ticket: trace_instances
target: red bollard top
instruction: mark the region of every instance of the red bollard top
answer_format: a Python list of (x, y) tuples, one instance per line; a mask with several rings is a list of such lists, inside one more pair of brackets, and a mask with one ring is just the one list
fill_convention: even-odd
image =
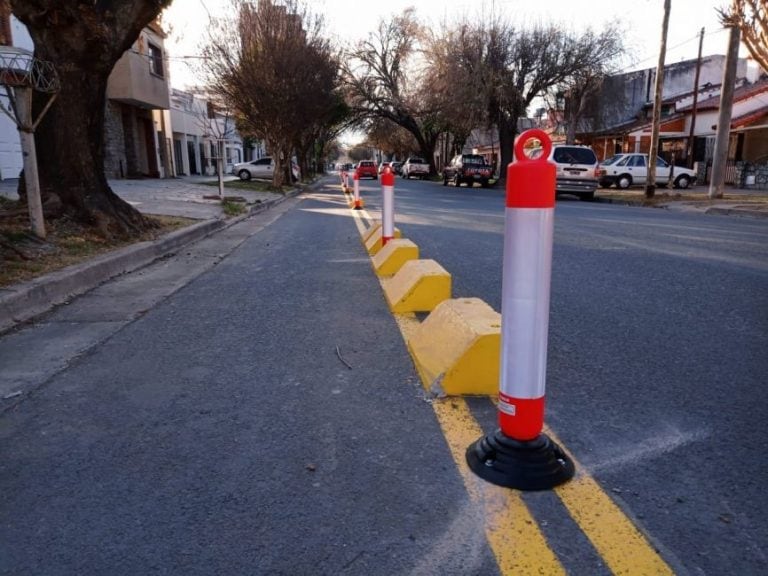
[(359, 180), (359, 175), (357, 171), (355, 171), (353, 176), (353, 180)]
[[(556, 165), (548, 160), (552, 147), (551, 140), (545, 132), (539, 129), (530, 129), (520, 135), (514, 149), (514, 161), (507, 166), (506, 203), (507, 208), (553, 208), (555, 204), (556, 174)], [(524, 144), (531, 139), (537, 139), (542, 143), (543, 151), (537, 159), (529, 159), (524, 152)]]
[(382, 186), (394, 186), (395, 179), (394, 175), (389, 167), (384, 169), (382, 174), (381, 181)]

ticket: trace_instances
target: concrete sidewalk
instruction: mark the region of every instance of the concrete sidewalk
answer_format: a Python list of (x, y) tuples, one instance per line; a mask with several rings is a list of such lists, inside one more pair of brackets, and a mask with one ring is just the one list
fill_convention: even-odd
[[(123, 179), (109, 180), (109, 185), (116, 194), (145, 214), (173, 216), (202, 220), (223, 218), (223, 211), (218, 198), (205, 198), (218, 195), (217, 178), (208, 176), (191, 176), (169, 179)], [(283, 197), (279, 193), (238, 190), (233, 193), (229, 190), (226, 195), (240, 196), (246, 200), (247, 204), (267, 203)], [(0, 195), (10, 199), (17, 199), (18, 179), (0, 181)], [(237, 181), (237, 177), (226, 175), (224, 181)]]
[[(723, 195), (731, 198), (711, 200), (705, 198), (708, 191), (708, 186), (699, 186), (684, 191), (675, 189), (657, 188), (656, 193), (657, 201), (668, 195), (674, 197), (692, 193), (701, 196), (705, 199), (697, 200), (671, 199), (667, 202), (657, 202), (653, 207), (672, 211), (720, 215), (728, 215), (761, 218), (768, 218), (768, 191), (752, 189), (742, 189), (728, 186), (723, 189)], [(644, 200), (638, 187), (630, 190), (601, 189), (596, 192), (595, 201), (603, 203), (614, 203), (632, 205), (643, 205)], [(626, 193), (626, 198), (622, 198), (623, 193)]]
[[(110, 278), (136, 270), (189, 244), (238, 223), (252, 214), (268, 209), (301, 192), (299, 188), (287, 194), (238, 190), (236, 195), (246, 198), (248, 211), (243, 217), (225, 219), (220, 201), (204, 197), (218, 194), (218, 187), (203, 184), (216, 181), (207, 176), (170, 179), (122, 180), (110, 181), (110, 186), (121, 197), (146, 214), (183, 217), (200, 220), (197, 224), (185, 227), (156, 240), (137, 243), (102, 255), (77, 265), (71, 266), (32, 280), (0, 289), (0, 333), (21, 324), (50, 309), (92, 289)], [(16, 199), (17, 180), (5, 180), (0, 187), (0, 195)]]

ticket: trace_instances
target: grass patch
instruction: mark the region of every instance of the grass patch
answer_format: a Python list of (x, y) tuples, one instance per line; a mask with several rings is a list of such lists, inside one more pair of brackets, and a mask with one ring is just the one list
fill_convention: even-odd
[(230, 200), (225, 199), (222, 203), (222, 209), (226, 216), (231, 217), (238, 216), (245, 213), (247, 210), (243, 202)]
[(158, 228), (145, 232), (139, 236), (126, 240), (105, 239), (92, 230), (66, 218), (45, 221), (47, 238), (43, 241), (36, 238), (29, 229), (28, 216), (24, 216), (0, 218), (0, 288), (32, 279), (131, 244), (155, 239), (175, 230), (195, 223), (195, 220), (176, 217), (154, 216), (146, 216), (158, 223)]

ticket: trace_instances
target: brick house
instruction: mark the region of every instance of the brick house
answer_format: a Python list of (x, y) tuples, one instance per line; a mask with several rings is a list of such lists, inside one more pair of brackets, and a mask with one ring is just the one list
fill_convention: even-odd
[[(702, 60), (702, 73), (699, 81), (695, 123), (693, 109), (694, 60), (666, 66), (659, 136), (659, 155), (671, 162), (698, 166), (701, 182), (707, 182), (716, 137), (722, 76), (725, 56), (710, 56)], [(598, 106), (599, 110), (588, 122), (590, 129), (577, 132), (578, 142), (592, 147), (601, 161), (619, 152), (649, 152), (652, 127), (654, 68), (607, 78)], [(768, 81), (761, 70), (746, 59), (740, 59), (737, 68), (737, 76), (730, 132), (729, 165), (726, 176), (726, 183), (738, 185), (737, 164), (744, 162), (768, 162)], [(693, 139), (689, 146), (692, 122), (693, 126)]]

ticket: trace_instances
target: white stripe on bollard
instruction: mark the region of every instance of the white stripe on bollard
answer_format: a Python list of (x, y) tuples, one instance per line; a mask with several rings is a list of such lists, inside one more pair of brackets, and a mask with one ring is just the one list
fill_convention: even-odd
[(394, 239), (394, 176), (388, 167), (384, 171), (381, 178), (383, 202), (382, 211), (382, 245), (386, 245), (388, 241)]

